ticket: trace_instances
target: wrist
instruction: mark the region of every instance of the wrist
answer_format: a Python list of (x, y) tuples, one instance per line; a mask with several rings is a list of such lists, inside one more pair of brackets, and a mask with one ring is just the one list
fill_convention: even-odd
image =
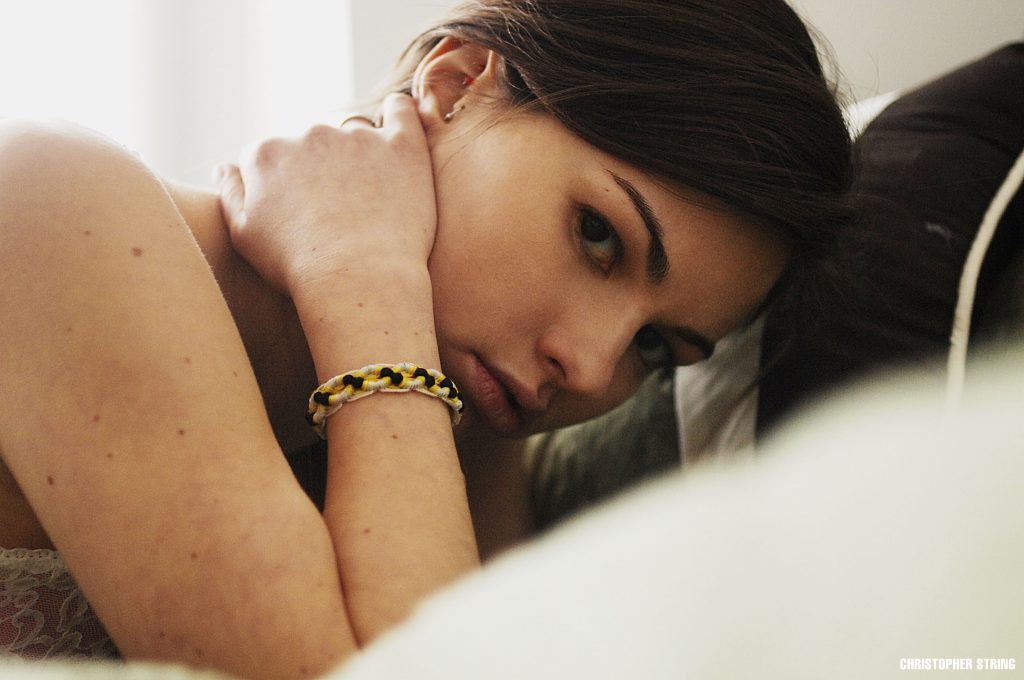
[(430, 277), (427, 265), (427, 255), (418, 255), (414, 249), (404, 248), (399, 244), (386, 244), (378, 240), (361, 243), (352, 239), (344, 239), (308, 248), (307, 252), (294, 254), (286, 259), (288, 263), (283, 278), (286, 289), (291, 297), (295, 299), (341, 285), (359, 285), (368, 284), (378, 287), (384, 282), (395, 281), (399, 283), (430, 288)]
[(402, 362), (397, 364), (374, 364), (340, 374), (321, 384), (310, 397), (308, 408), (309, 422), (321, 438), (326, 438), (325, 420), (345, 404), (370, 396), (378, 392), (396, 392), (403, 393), (414, 391), (442, 400), (452, 411), (451, 420), (453, 426), (458, 424), (463, 408), (460, 391), (452, 380), (436, 369), (423, 367), (410, 363)]
[(423, 366), (441, 368), (435, 333), (430, 278), (425, 264), (405, 266), (393, 262), (382, 274), (380, 269), (368, 269), (357, 261), (328, 274), (306, 280), (296, 287), (293, 298), (320, 380), (372, 363), (412, 362)]

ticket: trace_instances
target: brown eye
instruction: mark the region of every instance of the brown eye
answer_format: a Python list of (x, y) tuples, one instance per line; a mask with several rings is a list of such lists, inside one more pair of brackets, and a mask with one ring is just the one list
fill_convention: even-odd
[(671, 349), (664, 337), (651, 326), (644, 326), (637, 333), (634, 339), (634, 343), (641, 360), (647, 368), (654, 369), (672, 365), (674, 360)]
[(607, 221), (601, 215), (589, 210), (585, 210), (581, 213), (578, 227), (581, 244), (586, 253), (602, 270), (606, 270), (618, 260), (621, 250), (621, 244), (617, 235)]
[(612, 237), (611, 231), (604, 219), (600, 216), (588, 211), (584, 211), (581, 223), (581, 233), (586, 240), (593, 242), (602, 242)]

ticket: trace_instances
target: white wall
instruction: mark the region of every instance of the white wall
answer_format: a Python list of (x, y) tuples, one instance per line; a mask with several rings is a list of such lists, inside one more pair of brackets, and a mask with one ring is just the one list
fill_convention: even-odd
[(454, 0), (352, 0), (353, 58), (355, 78), (354, 91), (356, 104), (364, 102), (390, 73), (400, 54), (415, 37), (438, 21), (446, 11), (457, 4)]
[(799, 12), (831, 43), (848, 90), (857, 98), (910, 87), (968, 60), (981, 55), (1008, 41), (1024, 39), (1024, 0), (790, 0)]
[(69, 119), (99, 130), (135, 150), (161, 174), (200, 184), (207, 184), (212, 166), (237, 159), (240, 147), (254, 139), (274, 134), (292, 134), (317, 121), (337, 121), (347, 108), (354, 91), (350, 33), (351, 0), (0, 0), (0, 116)]
[[(367, 103), (374, 87), (389, 72), (400, 52), (414, 36), (442, 16), (457, 0), (88, 0), (0, 0), (0, 116), (66, 117), (101, 130), (136, 150), (160, 173), (204, 185), (214, 164), (236, 159), (242, 145), (265, 135), (295, 133), (314, 122), (336, 122), (354, 107)], [(1024, 37), (1024, 0), (793, 0), (797, 7), (832, 43), (849, 92), (859, 97), (908, 86), (1011, 39)]]
[(153, 146), (142, 155), (157, 170), (181, 180), (207, 184), (212, 167), (224, 161), (235, 161), (242, 145), (266, 136), (297, 134), (312, 123), (338, 121), (353, 93), (353, 66), (350, 55), (350, 4), (345, 0), (144, 0), (150, 8), (146, 33), (151, 42), (147, 55), (152, 82), (138, 94), (147, 102), (147, 119)]

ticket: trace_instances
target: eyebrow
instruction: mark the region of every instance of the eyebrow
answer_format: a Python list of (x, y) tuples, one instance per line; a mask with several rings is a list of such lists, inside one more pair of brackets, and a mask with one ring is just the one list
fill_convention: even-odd
[(660, 221), (654, 213), (648, 202), (635, 185), (628, 180), (609, 170), (608, 172), (619, 186), (627, 195), (640, 217), (650, 237), (646, 261), (646, 271), (648, 280), (653, 284), (659, 284), (666, 278), (669, 270), (669, 263), (662, 238), (663, 231)]
[[(634, 206), (650, 236), (650, 243), (648, 247), (646, 262), (647, 279), (653, 284), (661, 283), (667, 276), (669, 269), (669, 263), (662, 238), (663, 230), (660, 221), (654, 213), (648, 201), (632, 182), (609, 170), (608, 172), (627, 195)], [(696, 347), (704, 356), (705, 360), (710, 359), (715, 349), (715, 343), (690, 328), (678, 327), (671, 329), (681, 340)]]

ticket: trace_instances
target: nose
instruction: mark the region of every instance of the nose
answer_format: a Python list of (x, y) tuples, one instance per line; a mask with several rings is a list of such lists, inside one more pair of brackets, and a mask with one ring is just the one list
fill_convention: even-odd
[(599, 397), (606, 394), (616, 373), (616, 368), (639, 327), (636, 315), (627, 310), (610, 308), (602, 310), (580, 307), (564, 315), (544, 330), (537, 342), (537, 351), (545, 373), (543, 384), (550, 391), (565, 390), (586, 397)]

